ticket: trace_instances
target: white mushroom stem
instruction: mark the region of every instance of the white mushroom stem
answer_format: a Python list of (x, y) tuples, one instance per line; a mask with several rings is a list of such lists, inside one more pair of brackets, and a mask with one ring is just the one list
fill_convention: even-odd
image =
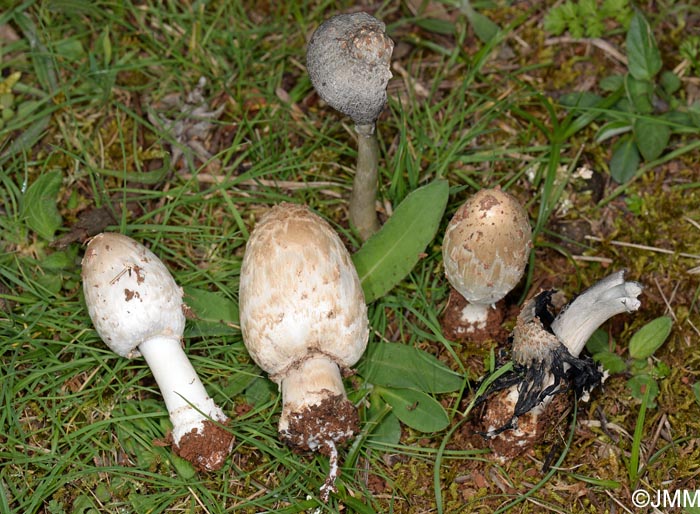
[(183, 350), (179, 339), (160, 336), (156, 336), (145, 341), (139, 345), (138, 349), (148, 364), (159, 387), (173, 425), (172, 436), (174, 444), (178, 446), (183, 436), (194, 431), (204, 433), (204, 420), (212, 419), (223, 424), (229, 419), (208, 395), (197, 374)]
[[(310, 406), (319, 405), (323, 400), (338, 396), (345, 397), (345, 392), (339, 367), (332, 359), (324, 355), (320, 354), (306, 360), (287, 371), (281, 380), (281, 385), (283, 401), (283, 408), (279, 424), (280, 433), (289, 429), (290, 416), (300, 413)], [(319, 440), (319, 444), (325, 442)]]
[(615, 315), (623, 313), (636, 311), (640, 307), (641, 303), (637, 297), (642, 293), (642, 286), (636, 282), (624, 282), (624, 269), (608, 276), (595, 284), (580, 295), (562, 312), (556, 318), (552, 324), (552, 329), (559, 339), (568, 349), (572, 356), (578, 357), (592, 334), (606, 321)]
[(487, 304), (468, 303), (461, 311), (461, 321), (466, 325), (473, 325), (480, 329), (484, 328), (485, 325), (488, 320), (488, 311), (491, 306)]

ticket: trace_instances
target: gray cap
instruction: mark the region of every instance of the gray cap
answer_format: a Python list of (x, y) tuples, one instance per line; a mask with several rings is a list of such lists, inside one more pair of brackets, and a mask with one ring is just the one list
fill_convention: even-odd
[(337, 15), (325, 21), (313, 34), (307, 48), (307, 69), (314, 87), (321, 98), (338, 111), (351, 117), (357, 125), (374, 124), (387, 102), (386, 87), (391, 76), (390, 64), (394, 43), (385, 33), (385, 25), (374, 17), (364, 12)]

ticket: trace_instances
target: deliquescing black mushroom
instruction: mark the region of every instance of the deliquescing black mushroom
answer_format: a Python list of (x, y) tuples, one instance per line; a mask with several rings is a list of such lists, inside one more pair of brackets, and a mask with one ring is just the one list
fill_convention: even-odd
[(350, 199), (349, 212), (350, 222), (364, 241), (380, 228), (375, 207), (378, 185), (378, 166), (379, 152), (376, 131), (376, 121), (387, 102), (386, 88), (391, 77), (390, 64), (394, 43), (385, 33), (385, 25), (374, 17), (364, 12), (342, 14), (331, 17), (316, 29), (307, 46), (307, 68), (312, 84), (321, 98), (338, 111), (352, 118), (358, 137), (358, 150), (357, 167)]
[(621, 270), (606, 277), (583, 292), (555, 316), (551, 300), (553, 291), (543, 291), (524, 304), (512, 334), (513, 371), (499, 377), (476, 403), (486, 402), (486, 411), (482, 419), (483, 433), (496, 455), (502, 458), (510, 458), (525, 452), (541, 440), (553, 423), (568, 406), (564, 393), (572, 391), (576, 399), (586, 400), (590, 391), (601, 384), (604, 377), (597, 364), (588, 357), (579, 357), (591, 334), (614, 315), (638, 310), (641, 304), (638, 298), (643, 288), (638, 282), (624, 280), (625, 271)]

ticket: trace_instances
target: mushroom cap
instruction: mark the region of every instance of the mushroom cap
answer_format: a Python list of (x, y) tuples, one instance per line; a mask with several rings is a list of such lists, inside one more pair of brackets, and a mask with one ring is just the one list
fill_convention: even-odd
[(278, 383), (282, 381), (287, 371), (308, 359), (321, 354), (330, 358), (342, 368), (351, 366), (357, 362), (365, 350), (369, 334), (367, 310), (361, 285), (350, 255), (337, 234), (327, 222), (304, 206), (283, 203), (274, 207), (262, 217), (251, 234), (247, 244), (241, 269), (239, 299), (241, 328), (245, 345), (255, 362)]
[(308, 44), (307, 53), (307, 69), (312, 83), (321, 98), (334, 108), (344, 114), (350, 116), (357, 125), (374, 124), (387, 102), (386, 87), (391, 76), (390, 63), (394, 43), (385, 33), (385, 25), (374, 17), (364, 12), (349, 14), (340, 14), (328, 19), (316, 29)]
[(442, 250), (446, 276), (451, 285), (469, 302), (479, 304), (492, 304), (500, 300), (516, 285), (523, 275), (532, 243), (532, 235), (526, 212), (515, 198), (499, 188), (480, 190), (463, 204), (457, 211), (448, 225), (444, 238)]
[(83, 290), (90, 317), (98, 333), (107, 346), (118, 355), (128, 358), (139, 356), (138, 347), (141, 343), (156, 336), (180, 339), (186, 322), (182, 309), (182, 291), (160, 259), (144, 246), (128, 237), (117, 233), (102, 233), (92, 238), (88, 244), (82, 263)]

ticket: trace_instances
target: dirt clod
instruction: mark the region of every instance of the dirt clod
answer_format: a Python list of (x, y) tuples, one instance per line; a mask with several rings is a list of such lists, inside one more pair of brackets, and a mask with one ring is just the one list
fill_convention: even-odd
[(234, 442), (234, 437), (231, 433), (215, 423), (209, 420), (204, 420), (202, 432), (195, 429), (183, 436), (180, 440), (178, 445), (173, 445), (173, 449), (177, 455), (189, 461), (200, 471), (214, 471), (220, 469), (223, 465), (231, 449)]
[(488, 341), (504, 341), (508, 334), (501, 326), (504, 316), (505, 303), (501, 301), (496, 304), (496, 308), (489, 308), (487, 320), (483, 323), (475, 325), (463, 319), (462, 311), (469, 303), (455, 290), (451, 287), (450, 294), (441, 322), (444, 336), (453, 341), (466, 341), (476, 343), (482, 343)]
[(320, 404), (307, 407), (301, 411), (290, 415), (289, 428), (280, 434), (284, 441), (295, 450), (302, 451), (315, 451), (327, 456), (330, 456), (330, 447), (325, 443), (329, 441), (341, 445), (352, 438), (359, 428), (359, 417), (353, 404), (340, 394), (323, 400)]

